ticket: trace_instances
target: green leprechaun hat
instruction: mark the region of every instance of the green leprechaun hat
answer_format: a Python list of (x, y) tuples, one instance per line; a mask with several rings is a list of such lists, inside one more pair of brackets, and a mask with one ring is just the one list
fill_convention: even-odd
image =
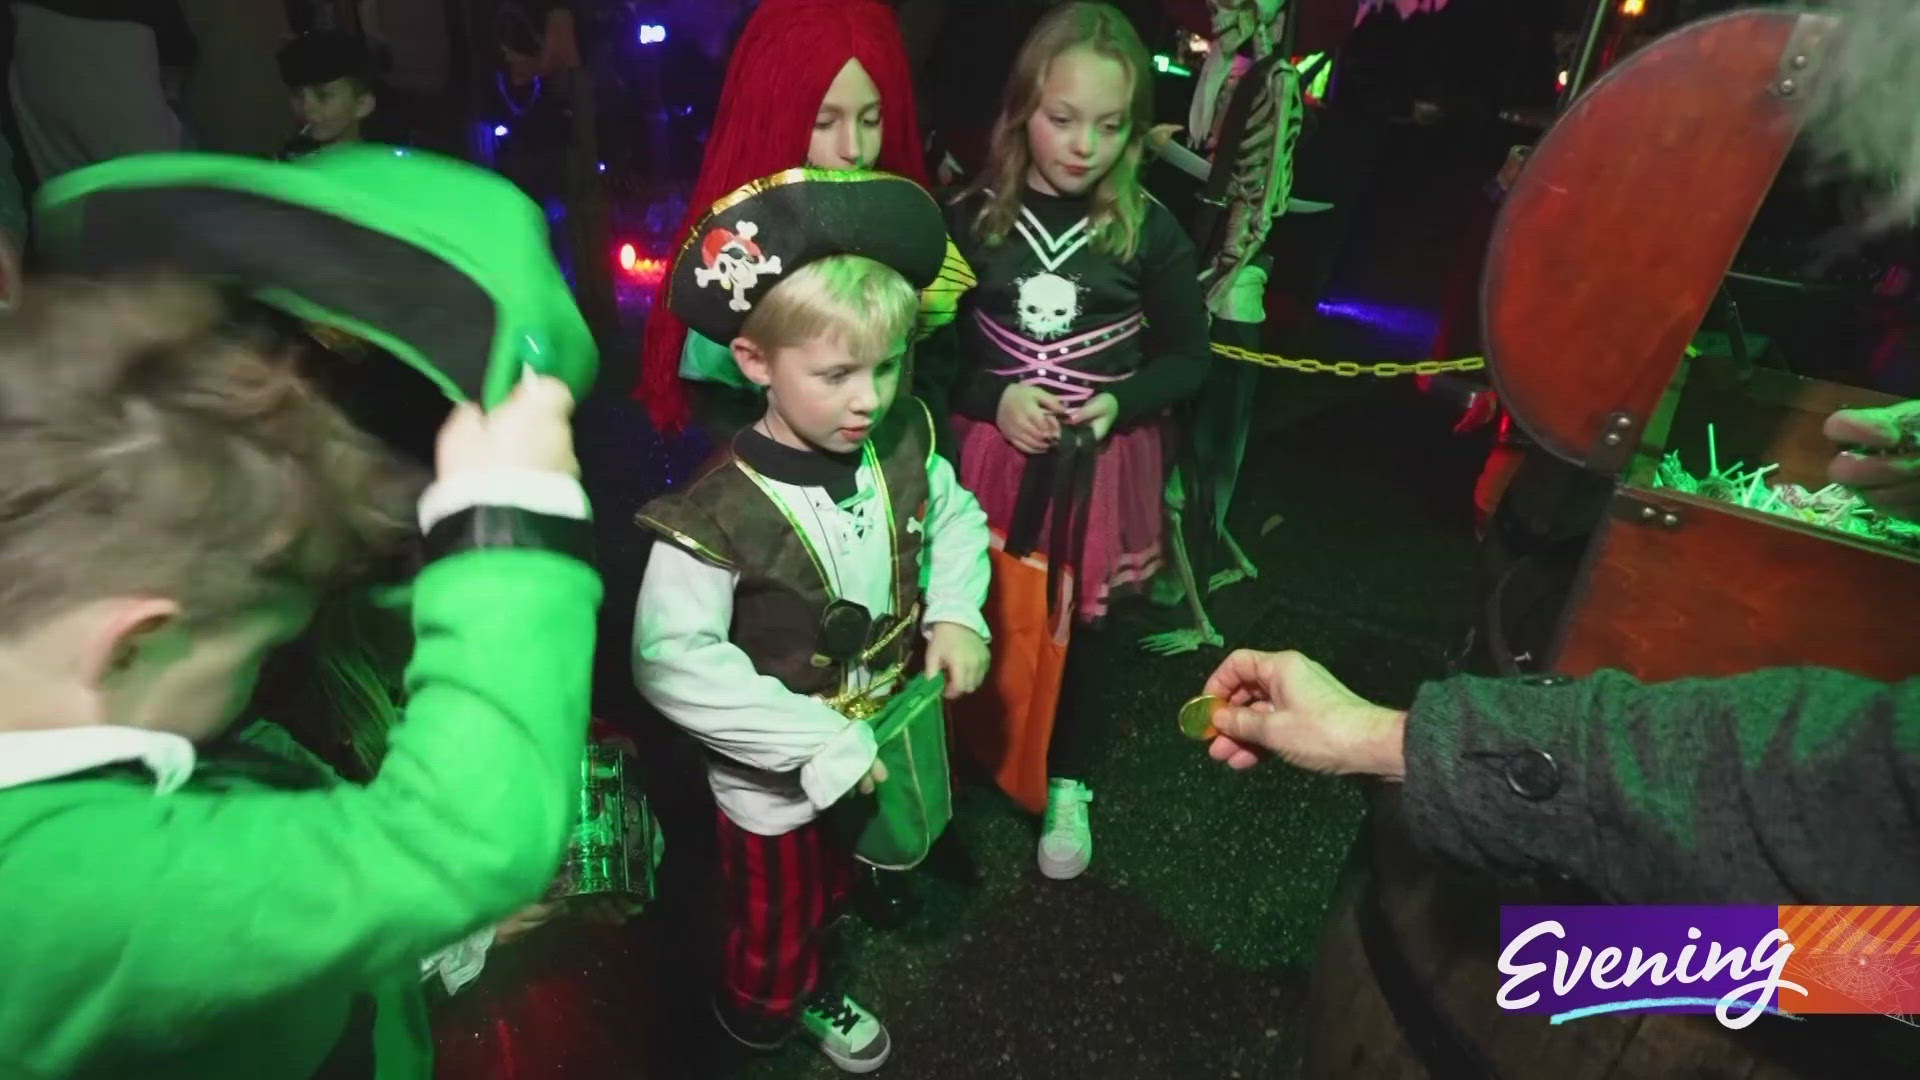
[(271, 307), (371, 342), (421, 372), (453, 400), (495, 404), (509, 393), (527, 368), (564, 380), (578, 399), (590, 391), (597, 368), (597, 348), (552, 256), (545, 216), (513, 183), (484, 169), (431, 153), (367, 144), (340, 146), (289, 163), (194, 153), (141, 155), (117, 159), (60, 176), (43, 187), (36, 201), (38, 251), (48, 270), (84, 274), (164, 268), (237, 284)]
[(673, 262), (667, 295), (668, 308), (691, 328), (714, 342), (731, 342), (762, 296), (801, 267), (831, 255), (864, 255), (897, 271), (919, 292), (939, 276), (948, 243), (940, 207), (927, 191), (909, 179), (888, 173), (791, 169), (751, 182), (719, 200), (688, 236)]

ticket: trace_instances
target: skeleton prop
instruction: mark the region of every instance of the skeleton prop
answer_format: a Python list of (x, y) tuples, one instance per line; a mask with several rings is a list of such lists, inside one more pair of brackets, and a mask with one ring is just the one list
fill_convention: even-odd
[[(1327, 205), (1292, 202), (1293, 156), (1304, 118), (1300, 74), (1274, 46), (1284, 0), (1210, 0), (1215, 37), (1192, 105), (1189, 128), (1195, 149), (1213, 148), (1213, 165), (1200, 172), (1192, 167), (1200, 158), (1174, 144), (1164, 129), (1153, 140), (1164, 157), (1207, 182), (1194, 238), (1201, 247), (1201, 276), (1217, 340), (1257, 347), (1267, 273), (1260, 260), (1274, 218), (1280, 213), (1325, 210)], [(1177, 582), (1163, 581), (1155, 594), (1164, 604), (1186, 599), (1193, 626), (1147, 637), (1141, 644), (1152, 652), (1171, 654), (1223, 643), (1204, 608), (1193, 554), (1202, 555), (1202, 571), (1223, 554), (1230, 565), (1207, 576), (1207, 591), (1258, 576), (1258, 570), (1226, 530), (1226, 516), (1236, 486), (1250, 424), (1256, 370), (1248, 365), (1216, 360), (1213, 374), (1190, 409), (1179, 455), (1165, 494)], [(1183, 529), (1189, 502), (1206, 520), (1206, 545), (1190, 550)], [(1239, 55), (1244, 47), (1252, 54), (1250, 63)], [(1236, 85), (1231, 76), (1244, 64)]]

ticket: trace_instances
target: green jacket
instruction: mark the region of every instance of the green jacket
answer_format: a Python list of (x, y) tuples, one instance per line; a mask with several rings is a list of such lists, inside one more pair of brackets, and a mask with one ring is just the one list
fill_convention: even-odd
[(502, 548), (461, 552), (427, 566), (413, 588), (417, 647), (407, 673), (409, 703), (378, 776), (368, 785), (289, 788), (266, 775), (205, 764), (173, 794), (157, 795), (152, 774), (136, 767), (104, 767), (0, 791), (0, 1077), (309, 1077), (334, 1049), (361, 994), (381, 1002), (374, 1034), (380, 1078), (426, 1076), (431, 1058), (418, 985), (421, 959), (538, 897), (558, 865), (570, 824), (585, 734), (599, 579), (583, 562), (546, 550)]

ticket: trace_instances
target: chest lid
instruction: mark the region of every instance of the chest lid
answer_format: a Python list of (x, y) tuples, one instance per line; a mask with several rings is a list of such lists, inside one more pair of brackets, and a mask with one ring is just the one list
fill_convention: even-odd
[(1557, 456), (1599, 471), (1617, 474), (1630, 459), (1799, 131), (1798, 103), (1818, 71), (1836, 23), (1829, 17), (1785, 11), (1748, 10), (1699, 21), (1649, 45), (1611, 71), (1576, 102), (1536, 148), (1502, 207), (1490, 244), (1480, 299), (1488, 362), (1500, 398), (1529, 436)]

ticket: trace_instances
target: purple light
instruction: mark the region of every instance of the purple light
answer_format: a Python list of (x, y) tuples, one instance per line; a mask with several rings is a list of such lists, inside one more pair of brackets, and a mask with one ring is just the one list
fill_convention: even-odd
[(641, 24), (638, 28), (638, 40), (641, 45), (650, 45), (662, 43), (666, 40), (667, 36), (665, 27), (657, 24)]
[(493, 129), (493, 134), (497, 137), (504, 137), (508, 135), (509, 131), (508, 127), (504, 125), (496, 125)]
[(1344, 299), (1329, 299), (1319, 303), (1316, 308), (1321, 315), (1364, 324), (1396, 337), (1419, 341), (1423, 345), (1431, 342), (1438, 330), (1438, 319), (1433, 313), (1417, 308)]

